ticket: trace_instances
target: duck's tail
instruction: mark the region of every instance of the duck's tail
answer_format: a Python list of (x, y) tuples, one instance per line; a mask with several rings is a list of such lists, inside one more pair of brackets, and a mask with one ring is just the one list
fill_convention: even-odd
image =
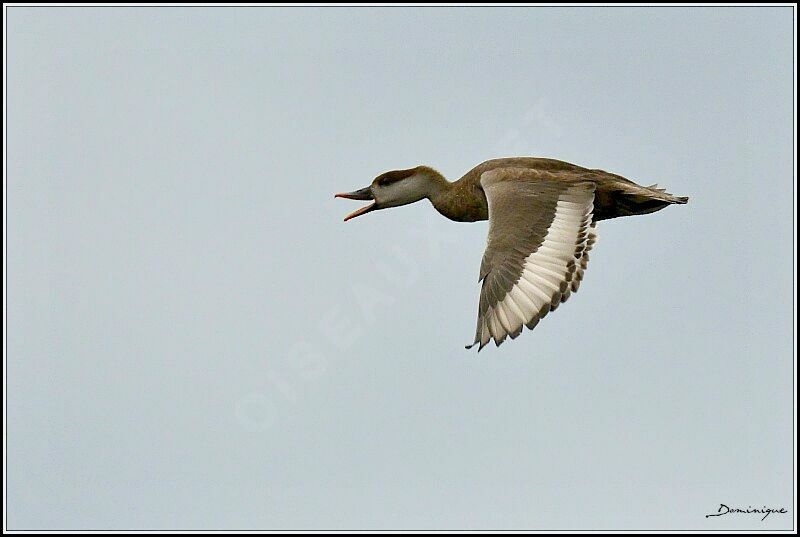
[(675, 196), (666, 192), (666, 189), (662, 188), (659, 188), (657, 184), (654, 184), (644, 188), (651, 191), (652, 197), (658, 199), (662, 199), (668, 203), (666, 204), (686, 204), (689, 199), (687, 196)]
[(647, 187), (637, 186), (638, 188), (625, 192), (615, 198), (616, 209), (619, 216), (626, 216), (648, 214), (662, 209), (672, 204), (686, 204), (689, 198), (685, 196), (675, 196), (666, 192), (664, 188), (658, 188), (658, 185), (655, 184)]

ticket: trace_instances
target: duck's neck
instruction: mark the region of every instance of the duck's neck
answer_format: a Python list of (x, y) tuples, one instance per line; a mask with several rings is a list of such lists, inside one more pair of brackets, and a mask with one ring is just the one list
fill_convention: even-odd
[(436, 206), (436, 200), (440, 200), (450, 192), (452, 188), (452, 183), (447, 180), (444, 176), (434, 170), (430, 170), (426, 175), (426, 196)]
[(428, 193), (427, 197), (438, 212), (449, 219), (462, 222), (472, 222), (486, 219), (482, 205), (478, 199), (473, 196), (461, 185), (461, 181), (450, 182), (435, 170), (430, 176)]
[(452, 201), (453, 187), (453, 183), (449, 182), (444, 176), (432, 168), (424, 167), (419, 167), (420, 172), (424, 177), (425, 198), (429, 199), (436, 210), (443, 215), (450, 218), (448, 214)]

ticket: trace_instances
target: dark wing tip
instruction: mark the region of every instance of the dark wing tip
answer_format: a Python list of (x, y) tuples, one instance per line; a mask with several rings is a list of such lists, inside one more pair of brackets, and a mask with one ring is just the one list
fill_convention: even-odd
[(537, 315), (536, 314), (527, 324), (526, 322), (526, 326), (529, 330), (533, 330), (538, 324), (541, 318)]

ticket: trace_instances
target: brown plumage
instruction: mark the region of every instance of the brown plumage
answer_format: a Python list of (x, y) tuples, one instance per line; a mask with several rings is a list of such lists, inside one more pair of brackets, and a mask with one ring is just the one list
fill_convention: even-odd
[(490, 160), (478, 165), (458, 180), (451, 183), (435, 170), (426, 166), (388, 172), (377, 177), (369, 187), (337, 196), (351, 199), (374, 200), (371, 204), (348, 215), (345, 220), (378, 209), (398, 206), (428, 198), (441, 214), (452, 220), (464, 222), (490, 220), (487, 244), (481, 265), (479, 279), (482, 284), (474, 344), (479, 344), (479, 350), (492, 339), (499, 345), (509, 336), (513, 339), (521, 333), (523, 325), (532, 329), (544, 316), (577, 291), (588, 263), (588, 253), (596, 241), (596, 222), (612, 218), (655, 212), (671, 204), (685, 204), (689, 198), (673, 196), (658, 188), (641, 186), (621, 176), (552, 159), (527, 157), (516, 157)]

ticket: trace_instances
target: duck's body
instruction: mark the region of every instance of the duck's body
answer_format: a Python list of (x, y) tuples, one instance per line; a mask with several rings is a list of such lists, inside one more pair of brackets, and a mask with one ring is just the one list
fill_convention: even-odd
[[(452, 220), (463, 222), (475, 222), (489, 219), (487, 198), (480, 182), (482, 176), (485, 172), (498, 169), (511, 168), (528, 170), (535, 172), (543, 178), (565, 183), (589, 181), (595, 184), (595, 193), (593, 222), (617, 217), (654, 212), (673, 203), (685, 203), (688, 198), (677, 198), (653, 187), (643, 187), (623, 177), (597, 169), (589, 169), (555, 159), (532, 157), (514, 157), (488, 160), (478, 165), (448, 187), (442, 190), (440, 195), (430, 198), (436, 209), (444, 216)], [(519, 180), (530, 180), (524, 176)]]
[(689, 198), (673, 196), (656, 187), (643, 187), (621, 176), (552, 159), (529, 157), (515, 157), (489, 160), (478, 165), (452, 184), (433, 169), (425, 166), (388, 172), (377, 177), (370, 187), (336, 197), (375, 201), (349, 215), (344, 220), (378, 209), (399, 206), (427, 198), (442, 215), (454, 221), (467, 222), (490, 220), (489, 236), (480, 272), (482, 287), (475, 341), (482, 348), (492, 337), (498, 346), (509, 335), (513, 338), (520, 334), (523, 325), (531, 329), (546, 315), (577, 290), (588, 262), (588, 253), (596, 240), (595, 225), (598, 220), (655, 212), (671, 204), (685, 204)]

